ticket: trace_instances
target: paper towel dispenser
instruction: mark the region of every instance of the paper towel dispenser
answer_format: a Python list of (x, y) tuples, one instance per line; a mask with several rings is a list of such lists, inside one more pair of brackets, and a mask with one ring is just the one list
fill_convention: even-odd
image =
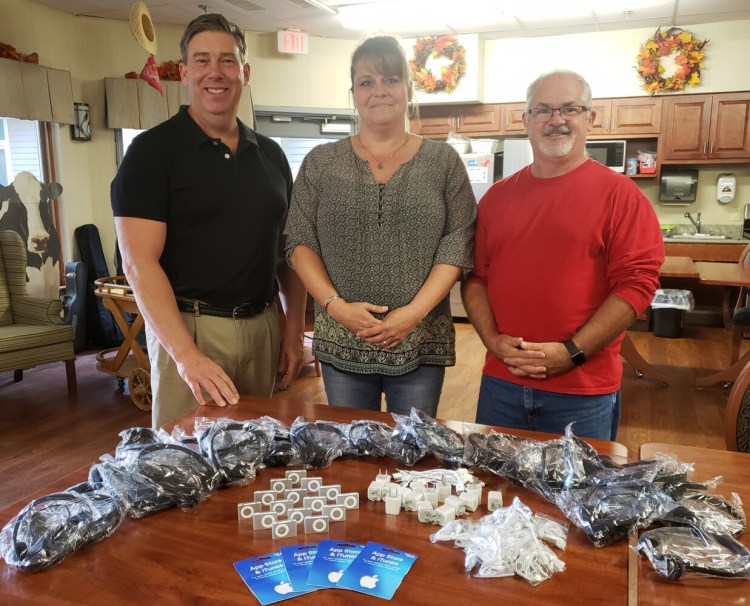
[(698, 178), (698, 170), (662, 170), (660, 184), (659, 201), (668, 205), (686, 205), (695, 201), (696, 197)]

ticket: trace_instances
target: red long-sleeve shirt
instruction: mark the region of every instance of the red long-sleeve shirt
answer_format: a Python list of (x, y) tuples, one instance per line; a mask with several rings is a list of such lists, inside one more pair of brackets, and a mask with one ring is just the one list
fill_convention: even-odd
[[(499, 332), (534, 342), (562, 342), (572, 337), (610, 295), (617, 295), (629, 303), (638, 315), (648, 306), (658, 285), (659, 270), (664, 258), (664, 245), (658, 221), (650, 202), (631, 180), (589, 159), (567, 175), (546, 179), (535, 178), (527, 167), (492, 186), (479, 203), (475, 253), (475, 269), (469, 280), (485, 284)], [(587, 395), (609, 393), (619, 389), (622, 373), (620, 337), (590, 357), (585, 364), (566, 373), (542, 380), (513, 376), (503, 362), (488, 352), (483, 370), (485, 374), (514, 383), (554, 392)]]

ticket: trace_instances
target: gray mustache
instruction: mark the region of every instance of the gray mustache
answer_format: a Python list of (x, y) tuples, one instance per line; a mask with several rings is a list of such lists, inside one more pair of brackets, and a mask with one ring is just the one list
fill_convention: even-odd
[(544, 131), (544, 135), (558, 134), (563, 135), (570, 134), (571, 130), (566, 126), (562, 126), (550, 127)]

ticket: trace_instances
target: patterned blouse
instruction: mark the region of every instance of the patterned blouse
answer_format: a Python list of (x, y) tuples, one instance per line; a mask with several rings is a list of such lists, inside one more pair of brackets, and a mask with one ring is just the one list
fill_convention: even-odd
[[(455, 150), (447, 144), (425, 139), (413, 158), (399, 167), (387, 183), (381, 185), (376, 182), (366, 161), (355, 154), (350, 139), (317, 146), (304, 159), (293, 188), (291, 207), (285, 230), (287, 261), (291, 264), (292, 250), (301, 243), (319, 255), (338, 293), (348, 302), (362, 301), (388, 306), (391, 311), (409, 303), (421, 288), (435, 263), (459, 266), (466, 273), (472, 269), (476, 203), (464, 165)], [(320, 360), (344, 371), (395, 376), (413, 371), (421, 364), (451, 366), (455, 364), (455, 332), (447, 295), (397, 347), (387, 349), (368, 343), (334, 320), (316, 302), (313, 351)]]

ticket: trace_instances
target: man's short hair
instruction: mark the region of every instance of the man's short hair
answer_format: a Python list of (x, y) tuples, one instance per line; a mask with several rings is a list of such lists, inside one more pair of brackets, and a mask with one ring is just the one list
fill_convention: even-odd
[(526, 96), (526, 112), (531, 108), (531, 104), (537, 85), (544, 79), (550, 76), (559, 74), (572, 76), (581, 83), (583, 91), (582, 100), (588, 111), (591, 111), (592, 99), (592, 92), (590, 86), (583, 76), (572, 70), (558, 69), (543, 74), (538, 77), (528, 86)]
[(187, 47), (194, 36), (202, 32), (211, 31), (228, 33), (235, 38), (239, 52), (241, 61), (245, 63), (245, 57), (247, 48), (244, 34), (240, 28), (226, 19), (223, 15), (216, 13), (208, 13), (200, 16), (192, 20), (186, 28), (181, 40), (180, 45), (181, 58), (183, 63), (187, 63)]

